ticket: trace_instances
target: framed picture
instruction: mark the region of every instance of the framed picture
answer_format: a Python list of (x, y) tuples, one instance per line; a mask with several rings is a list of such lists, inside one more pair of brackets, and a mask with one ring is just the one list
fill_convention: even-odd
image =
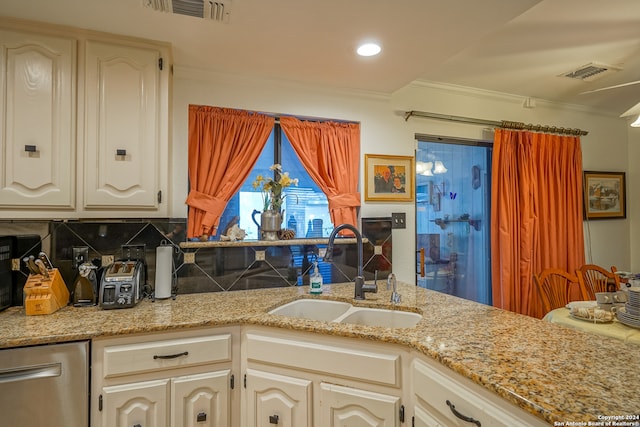
[(393, 201), (398, 202), (413, 201), (414, 197), (414, 180), (415, 176), (414, 163), (414, 158), (410, 156), (401, 156), (385, 155), (365, 154), (365, 201)]
[(584, 201), (584, 219), (603, 219), (626, 218), (626, 197), (625, 172), (611, 172), (583, 171)]

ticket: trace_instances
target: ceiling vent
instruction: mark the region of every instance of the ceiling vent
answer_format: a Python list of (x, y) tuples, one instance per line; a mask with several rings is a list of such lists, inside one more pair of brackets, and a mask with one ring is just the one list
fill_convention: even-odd
[(224, 23), (228, 23), (231, 10), (231, 0), (218, 1), (208, 0), (143, 0), (143, 5), (154, 10), (170, 13), (180, 14)]
[(565, 73), (561, 74), (561, 76), (584, 81), (593, 81), (601, 78), (607, 75), (621, 70), (621, 68), (609, 65), (594, 63), (589, 63), (575, 70)]

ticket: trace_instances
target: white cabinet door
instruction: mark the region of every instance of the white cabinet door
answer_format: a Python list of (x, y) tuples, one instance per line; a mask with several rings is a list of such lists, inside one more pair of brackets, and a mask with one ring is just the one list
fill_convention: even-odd
[(312, 406), (312, 381), (249, 369), (246, 374), (246, 427), (272, 427), (276, 425), (280, 427), (300, 427), (311, 426)]
[(231, 411), (229, 391), (231, 371), (226, 369), (220, 371), (179, 377), (171, 379), (172, 427), (229, 427), (231, 420)]
[(6, 207), (71, 209), (75, 207), (75, 130), (76, 40), (67, 38), (33, 34), (0, 29), (0, 206)]
[(86, 42), (85, 124), (84, 205), (85, 209), (124, 207), (146, 209), (157, 209), (159, 204), (160, 174), (167, 172), (160, 170), (160, 150), (167, 150), (166, 146), (160, 146), (161, 96), (159, 61), (162, 53), (157, 49), (119, 45), (91, 40)]
[(446, 424), (440, 422), (428, 411), (422, 407), (417, 404), (414, 408), (414, 418), (413, 422), (412, 427), (446, 427)]
[(168, 427), (169, 412), (167, 403), (169, 391), (169, 380), (157, 380), (151, 381), (105, 387), (103, 389), (102, 425), (112, 427)]
[(362, 390), (326, 383), (320, 383), (320, 425), (328, 427), (394, 427), (399, 425), (400, 398), (399, 397)]

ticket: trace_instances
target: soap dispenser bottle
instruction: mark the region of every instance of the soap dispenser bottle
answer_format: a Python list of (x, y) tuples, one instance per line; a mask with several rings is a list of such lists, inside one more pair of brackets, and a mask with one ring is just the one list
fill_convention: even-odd
[(322, 276), (319, 271), (318, 266), (318, 262), (317, 259), (314, 263), (314, 271), (310, 278), (310, 294), (322, 294), (322, 288), (323, 280)]

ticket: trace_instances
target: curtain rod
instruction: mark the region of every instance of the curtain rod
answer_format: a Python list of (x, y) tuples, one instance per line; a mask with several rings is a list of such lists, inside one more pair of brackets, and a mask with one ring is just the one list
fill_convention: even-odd
[(405, 121), (406, 121), (413, 116), (429, 118), (452, 121), (475, 124), (486, 125), (505, 129), (528, 130), (553, 133), (579, 136), (588, 134), (588, 132), (580, 129), (574, 129), (550, 126), (527, 124), (522, 122), (506, 121), (495, 121), (458, 116), (418, 111), (413, 110), (411, 111), (405, 112)]

